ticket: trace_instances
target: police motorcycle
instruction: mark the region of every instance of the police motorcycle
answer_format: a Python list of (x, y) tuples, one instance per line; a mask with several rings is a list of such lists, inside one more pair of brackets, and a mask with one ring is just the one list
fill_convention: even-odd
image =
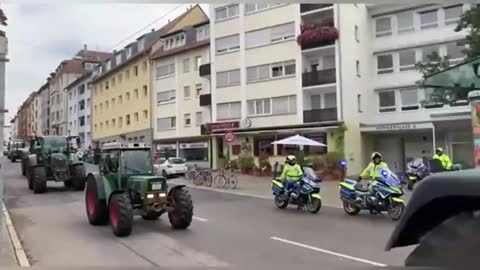
[[(387, 212), (389, 217), (393, 220), (398, 220), (402, 216), (405, 206), (404, 200), (400, 198), (404, 193), (400, 180), (390, 169), (382, 169), (380, 173), (381, 176), (371, 182), (367, 188), (357, 186), (357, 181), (343, 178), (342, 176), (343, 181), (339, 183), (340, 197), (343, 203), (343, 210), (349, 215), (357, 215), (362, 210), (368, 210), (372, 214), (378, 214), (383, 212)], [(346, 161), (341, 161), (341, 165), (344, 169), (342, 174), (344, 175), (346, 165)]]
[(295, 184), (291, 190), (287, 190), (283, 182), (281, 181), (279, 176), (276, 176), (278, 163), (276, 163), (274, 172), (275, 172), (274, 178), (272, 181), (272, 190), (274, 197), (274, 202), (277, 207), (281, 209), (285, 208), (290, 204), (296, 205), (300, 208), (304, 207), (311, 213), (317, 213), (322, 206), (320, 192), (320, 184), (323, 180), (316, 176), (312, 168), (308, 167), (303, 167), (303, 176)]
[(407, 188), (408, 190), (412, 190), (415, 184), (420, 181), (422, 180), (430, 174), (430, 170), (425, 164), (422, 158), (415, 158), (407, 163), (407, 169), (406, 173), (407, 181)]

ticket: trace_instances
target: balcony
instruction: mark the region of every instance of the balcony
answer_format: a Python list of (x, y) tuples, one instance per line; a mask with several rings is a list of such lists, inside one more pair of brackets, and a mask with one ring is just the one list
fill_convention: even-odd
[(320, 109), (304, 111), (303, 113), (304, 123), (320, 122), (331, 121), (337, 121), (337, 108), (328, 108), (326, 109)]
[(211, 74), (211, 65), (209, 62), (208, 64), (204, 64), (199, 66), (199, 73), (200, 77), (209, 77)]
[(211, 95), (210, 93), (208, 94), (203, 94), (199, 96), (200, 104), (200, 106), (210, 106), (211, 104)]
[(301, 4), (300, 6), (301, 12), (302, 14), (308, 12), (316, 10), (328, 8), (333, 6), (333, 4)]
[(320, 70), (302, 73), (302, 86), (304, 87), (315, 86), (319, 85), (335, 83), (336, 81), (336, 69), (326, 69), (324, 70)]

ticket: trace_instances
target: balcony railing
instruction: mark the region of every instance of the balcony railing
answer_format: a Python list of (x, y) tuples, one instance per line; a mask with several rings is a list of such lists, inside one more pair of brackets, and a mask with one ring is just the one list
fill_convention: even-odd
[(325, 84), (335, 83), (336, 81), (336, 69), (324, 69), (326, 70), (321, 70), (309, 72), (306, 72), (302, 74), (302, 86), (304, 87), (320, 85)]
[(326, 109), (320, 109), (304, 111), (303, 114), (304, 119), (304, 123), (318, 122), (331, 121), (336, 121), (337, 119), (337, 108), (328, 108)]
[(199, 96), (200, 107), (201, 106), (210, 106), (211, 104), (211, 95), (210, 93), (208, 94), (203, 94)]
[(211, 65), (209, 62), (208, 64), (204, 64), (199, 66), (199, 75), (202, 77), (210, 76), (211, 74)]
[(333, 6), (333, 4), (302, 4), (300, 5), (301, 13), (303, 13), (315, 10), (322, 9), (328, 7)]

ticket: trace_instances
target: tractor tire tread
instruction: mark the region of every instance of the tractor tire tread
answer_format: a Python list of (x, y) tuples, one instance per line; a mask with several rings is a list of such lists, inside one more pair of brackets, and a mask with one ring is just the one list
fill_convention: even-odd
[(116, 200), (119, 212), (119, 217), (118, 224), (117, 228), (113, 228), (113, 232), (116, 236), (121, 237), (130, 235), (132, 231), (133, 223), (133, 210), (131, 202), (128, 194), (124, 193), (119, 193), (117, 194), (113, 194), (111, 198), (111, 203), (113, 199)]
[(30, 182), (31, 182), (34, 193), (37, 194), (45, 193), (47, 189), (47, 185), (46, 172), (44, 167), (34, 167), (29, 169)]
[(72, 176), (70, 180), (71, 182), (71, 187), (74, 189), (72, 190), (81, 191), (85, 189), (86, 182), (85, 171), (85, 167), (82, 165), (73, 165), (70, 170)]
[[(85, 197), (86, 201), (86, 206), (87, 216), (90, 224), (95, 226), (108, 224), (108, 218), (109, 220), (107, 204), (105, 200), (98, 198), (98, 192), (96, 183), (94, 178), (90, 176), (87, 180)], [(91, 188), (94, 188), (95, 192), (95, 211), (93, 215), (89, 215), (88, 210), (87, 199), (88, 193)]]
[[(177, 189), (172, 192), (173, 199), (175, 203), (175, 209), (168, 214), (171, 225), (174, 229), (185, 229), (189, 227), (192, 221), (193, 215), (193, 202), (190, 194), (186, 189), (180, 188), (182, 189)], [(178, 218), (172, 218), (173, 215), (178, 215)]]

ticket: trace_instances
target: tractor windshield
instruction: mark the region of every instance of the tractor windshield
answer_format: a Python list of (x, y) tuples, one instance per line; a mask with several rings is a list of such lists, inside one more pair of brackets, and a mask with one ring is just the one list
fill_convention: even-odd
[(124, 163), (125, 169), (127, 174), (152, 174), (153, 171), (150, 151), (146, 150), (129, 150), (124, 152)]
[(43, 138), (43, 143), (44, 147), (47, 152), (51, 151), (53, 153), (63, 153), (67, 148), (67, 142), (65, 138), (63, 137), (47, 137)]

